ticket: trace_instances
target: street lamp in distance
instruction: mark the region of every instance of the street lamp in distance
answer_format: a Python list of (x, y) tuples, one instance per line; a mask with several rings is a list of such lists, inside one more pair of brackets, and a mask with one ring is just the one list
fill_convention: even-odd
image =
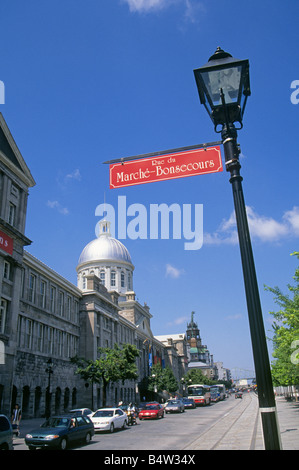
[[(248, 97), (251, 93), (249, 75), (249, 60), (237, 60), (219, 47), (210, 58), (208, 63), (194, 71), (195, 78), (201, 102), (205, 107), (214, 125), (215, 132), (221, 133), (224, 150), (226, 170), (230, 172), (230, 182), (232, 186), (241, 257), (253, 353), (258, 391), (258, 395), (265, 447), (266, 450), (281, 450), (280, 434), (278, 427), (276, 406), (265, 333), (258, 287), (244, 198), (240, 170), (241, 166), (239, 160), (240, 149), (237, 140), (237, 131), (243, 127), (243, 116)], [(236, 128), (235, 123), (240, 125)]]
[(45, 411), (46, 418), (49, 418), (51, 415), (51, 376), (53, 373), (53, 363), (51, 357), (47, 362), (47, 367), (45, 371), (48, 375), (48, 386), (46, 390), (46, 413)]

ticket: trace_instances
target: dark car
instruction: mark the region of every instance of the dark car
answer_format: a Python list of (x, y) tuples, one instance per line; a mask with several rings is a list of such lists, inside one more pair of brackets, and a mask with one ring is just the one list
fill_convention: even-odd
[(243, 396), (243, 393), (239, 391), (238, 390), (235, 394), (235, 398), (241, 398), (242, 400)]
[(168, 413), (177, 412), (181, 412), (181, 413), (185, 411), (184, 405), (182, 401), (180, 400), (174, 399), (176, 400), (169, 400), (166, 405), (165, 408), (165, 412)]
[(0, 417), (0, 450), (13, 450), (13, 432), (12, 427), (10, 422), (6, 416), (1, 414)]
[(67, 446), (76, 442), (83, 442), (87, 444), (90, 442), (94, 433), (94, 427), (92, 422), (88, 417), (71, 415), (62, 415), (51, 417), (42, 424), (41, 427), (30, 432), (25, 437), (25, 442), (30, 450), (43, 447), (56, 448), (63, 450), (67, 449)]
[(190, 398), (182, 398), (182, 403), (183, 401), (184, 407), (185, 409), (189, 409), (196, 408), (196, 405), (194, 400)]

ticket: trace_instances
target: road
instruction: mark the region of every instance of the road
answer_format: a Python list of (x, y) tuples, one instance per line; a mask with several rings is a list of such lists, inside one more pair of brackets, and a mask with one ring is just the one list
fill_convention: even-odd
[[(248, 440), (248, 449), (252, 444), (254, 437), (257, 406), (256, 408), (257, 399), (254, 393), (244, 394), (243, 399), (236, 399), (232, 396), (224, 401), (205, 407), (188, 410), (181, 414), (167, 414), (163, 419), (155, 420), (137, 420), (138, 424), (123, 430), (118, 430), (113, 433), (96, 433), (91, 443), (87, 446), (79, 446), (73, 449), (82, 450), (103, 450), (107, 451), (120, 450), (130, 451), (137, 450), (173, 450), (220, 449), (232, 440), (232, 433), (237, 434), (245, 429)], [(27, 449), (23, 438), (18, 438), (15, 443), (15, 450), (23, 450)]]

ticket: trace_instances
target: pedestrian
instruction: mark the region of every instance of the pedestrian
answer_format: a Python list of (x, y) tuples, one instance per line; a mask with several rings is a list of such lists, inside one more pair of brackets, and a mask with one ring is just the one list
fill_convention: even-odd
[(11, 420), (13, 431), (14, 435), (15, 433), (18, 437), (20, 433), (19, 431), (19, 427), (21, 419), (22, 413), (21, 415), (21, 410), (18, 404), (15, 404), (15, 406), (13, 410)]

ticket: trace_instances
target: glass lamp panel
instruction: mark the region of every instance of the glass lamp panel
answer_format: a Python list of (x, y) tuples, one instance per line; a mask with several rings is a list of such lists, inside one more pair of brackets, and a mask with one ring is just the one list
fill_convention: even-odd
[(206, 72), (202, 72), (202, 78), (205, 84), (208, 95), (207, 96), (211, 106), (214, 107), (222, 104), (220, 94), (220, 89), (222, 88), (224, 95), (226, 104), (233, 103), (238, 103), (239, 97), (239, 90), (241, 77), (242, 67), (240, 66), (232, 66), (234, 67), (225, 68)]

